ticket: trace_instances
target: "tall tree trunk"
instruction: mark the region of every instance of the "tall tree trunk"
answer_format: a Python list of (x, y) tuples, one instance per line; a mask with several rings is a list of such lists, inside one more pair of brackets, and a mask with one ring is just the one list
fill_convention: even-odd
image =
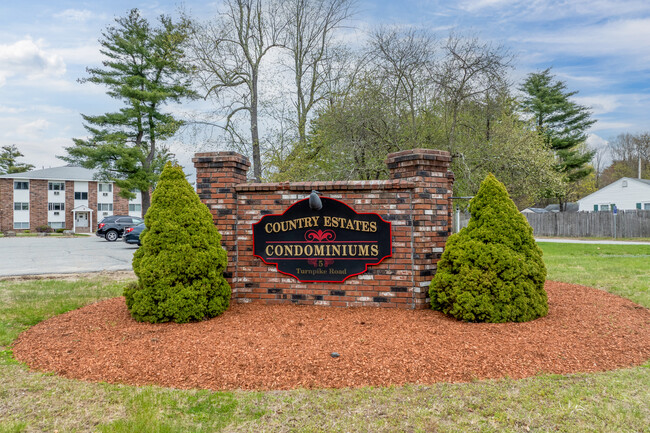
[(148, 210), (151, 204), (151, 197), (150, 190), (141, 190), (141, 198), (142, 214), (143, 218), (144, 216)]
[(253, 70), (252, 78), (251, 107), (250, 119), (251, 121), (251, 134), (253, 158), (253, 169), (254, 177), (256, 182), (261, 182), (261, 159), (259, 138), (258, 123), (258, 74), (257, 70)]
[(305, 145), (307, 141), (306, 128), (306, 119), (302, 116), (299, 115), (298, 131), (299, 133), (299, 142), (301, 145)]

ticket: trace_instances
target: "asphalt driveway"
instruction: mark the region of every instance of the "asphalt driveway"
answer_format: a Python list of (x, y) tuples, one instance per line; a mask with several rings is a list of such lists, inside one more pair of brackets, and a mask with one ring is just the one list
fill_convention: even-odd
[[(87, 237), (0, 237), (0, 277), (7, 276), (47, 274), (97, 272), (101, 271), (132, 270), (132, 258), (137, 246), (124, 243), (121, 239), (115, 242), (109, 242), (95, 236)], [(567, 239), (537, 239), (542, 242), (583, 243), (649, 244), (646, 242), (606, 241), (602, 240), (590, 241)]]
[(0, 276), (6, 276), (63, 273), (77, 273), (122, 270), (132, 270), (131, 265), (133, 254), (137, 246), (124, 243), (121, 239), (115, 242), (108, 242), (103, 239), (95, 236), (70, 238), (66, 237), (0, 237)]

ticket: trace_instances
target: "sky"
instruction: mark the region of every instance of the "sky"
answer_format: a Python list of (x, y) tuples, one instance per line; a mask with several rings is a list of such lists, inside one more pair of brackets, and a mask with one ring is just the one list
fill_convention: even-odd
[[(379, 25), (402, 25), (429, 29), (443, 39), (451, 30), (505, 46), (515, 57), (510, 78), (517, 86), (530, 73), (552, 67), (552, 73), (567, 84), (568, 90), (580, 92), (573, 98), (576, 102), (590, 107), (597, 122), (590, 128), (588, 141), (589, 145), (603, 147), (619, 133), (650, 132), (650, 2), (646, 0), (615, 1), (597, 0), (493, 0), (461, 1), (427, 0), (376, 1), (360, 0), (351, 26), (362, 39), (365, 32)], [(182, 5), (195, 16), (210, 17), (217, 13), (219, 2), (158, 0), (142, 1), (0, 0), (0, 146), (15, 144), (25, 157), (19, 160), (43, 168), (65, 165), (57, 156), (66, 154), (64, 148), (72, 145), (72, 138), (85, 136), (81, 114), (94, 115), (116, 110), (120, 105), (107, 96), (103, 87), (77, 81), (87, 76), (86, 68), (100, 66), (102, 59), (98, 43), (102, 30), (133, 8), (139, 8), (145, 17), (152, 20), (162, 14), (175, 16)], [(195, 151), (217, 150), (175, 140), (168, 144), (188, 175), (192, 172), (191, 159)]]

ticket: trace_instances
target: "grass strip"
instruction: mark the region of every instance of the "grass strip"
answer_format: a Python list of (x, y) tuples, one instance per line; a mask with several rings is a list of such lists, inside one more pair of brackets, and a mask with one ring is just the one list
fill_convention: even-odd
[(543, 257), (548, 271), (548, 280), (568, 282), (598, 288), (622, 296), (650, 309), (650, 245), (626, 245), (550, 243), (538, 242), (544, 253)]

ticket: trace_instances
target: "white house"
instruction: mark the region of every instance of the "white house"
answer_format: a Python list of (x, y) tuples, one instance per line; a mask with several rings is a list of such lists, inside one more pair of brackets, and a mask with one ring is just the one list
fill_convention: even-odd
[(618, 210), (632, 210), (636, 209), (645, 210), (650, 210), (650, 180), (624, 177), (583, 198), (578, 201), (579, 211), (612, 211), (614, 204)]

